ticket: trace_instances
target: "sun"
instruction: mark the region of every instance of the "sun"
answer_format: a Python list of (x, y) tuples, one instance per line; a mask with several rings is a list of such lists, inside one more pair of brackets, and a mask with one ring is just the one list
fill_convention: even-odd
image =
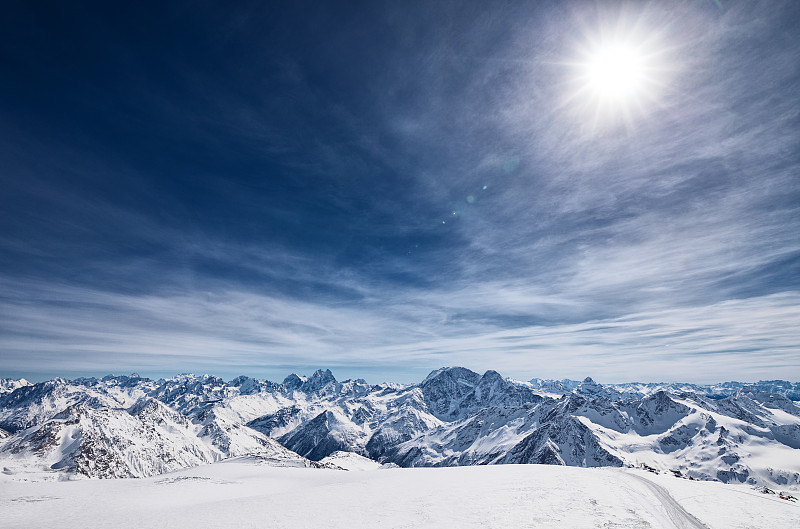
[(657, 53), (653, 53), (643, 42), (638, 44), (628, 39), (619, 39), (605, 42), (593, 42), (583, 48), (580, 59), (573, 63), (573, 89), (571, 97), (574, 106), (579, 108), (584, 119), (590, 119), (594, 129), (621, 123), (631, 125), (646, 114), (657, 104), (662, 86), (660, 74), (661, 67)]
[(620, 127), (633, 128), (660, 106), (664, 99), (670, 75), (675, 69), (663, 32), (657, 27), (649, 26), (645, 20), (630, 16), (615, 18), (606, 18), (606, 24), (583, 25), (583, 31), (579, 31), (572, 50), (572, 57), (564, 62), (568, 89), (563, 92), (563, 103), (573, 111), (583, 130), (599, 132)]
[(584, 81), (587, 89), (591, 91), (595, 97), (611, 101), (623, 101), (627, 98), (637, 97), (639, 91), (644, 89), (647, 84), (647, 66), (644, 55), (634, 47), (622, 45), (610, 45), (594, 51), (585, 65)]

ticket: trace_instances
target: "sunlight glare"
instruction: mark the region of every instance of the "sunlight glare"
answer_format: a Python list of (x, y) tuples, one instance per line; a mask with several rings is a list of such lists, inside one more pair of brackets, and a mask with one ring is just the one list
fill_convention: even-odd
[(619, 45), (605, 47), (599, 50), (591, 57), (587, 65), (587, 82), (598, 96), (607, 99), (621, 99), (634, 95), (642, 88), (645, 74), (644, 61), (642, 56), (636, 49)]
[(566, 85), (562, 104), (570, 109), (581, 129), (592, 134), (605, 134), (611, 131), (632, 130), (664, 105), (670, 90), (671, 79), (677, 71), (666, 30), (644, 13), (628, 12), (601, 15), (596, 20), (580, 22), (570, 59), (564, 61)]

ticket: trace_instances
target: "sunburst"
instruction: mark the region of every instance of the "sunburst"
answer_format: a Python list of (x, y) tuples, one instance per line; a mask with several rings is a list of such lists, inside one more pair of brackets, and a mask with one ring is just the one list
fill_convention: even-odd
[(567, 93), (567, 101), (570, 107), (577, 112), (579, 119), (593, 130), (621, 125), (632, 126), (658, 106), (663, 96), (671, 66), (667, 57), (667, 48), (660, 39), (657, 31), (645, 31), (640, 20), (626, 24), (624, 18), (616, 23), (600, 27), (594, 31), (586, 30), (575, 46), (573, 59), (565, 63), (569, 66), (569, 89)]

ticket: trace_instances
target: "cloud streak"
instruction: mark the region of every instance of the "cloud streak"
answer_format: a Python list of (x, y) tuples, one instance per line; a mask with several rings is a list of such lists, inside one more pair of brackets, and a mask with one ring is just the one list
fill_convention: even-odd
[[(609, 381), (666, 379), (705, 382), (723, 379), (765, 377), (779, 369), (784, 376), (800, 373), (800, 362), (796, 353), (799, 295), (779, 294), (680, 309), (668, 309), (570, 324), (508, 325), (501, 323), (509, 310), (508, 288), (492, 299), (469, 308), (481, 316), (462, 317), (459, 293), (425, 292), (426, 297), (384, 300), (367, 305), (336, 307), (239, 292), (219, 293), (215, 295), (140, 296), (95, 292), (69, 287), (53, 290), (51, 286), (33, 295), (34, 285), (25, 285), (26, 298), (4, 299), (0, 306), (6, 321), (0, 344), (13, 357), (20, 354), (17, 366), (7, 359), (8, 370), (31, 369), (23, 354), (33, 352), (46, 360), (36, 372), (49, 373), (82, 368), (97, 373), (145, 368), (162, 375), (177, 364), (233, 377), (244, 368), (277, 378), (285, 366), (329, 365), (351, 375), (362, 373), (365, 365), (398, 366), (406, 364), (407, 376), (422, 376), (434, 365), (465, 364), (477, 369), (495, 368), (515, 377), (592, 375)], [(493, 309), (503, 311), (492, 321)], [(437, 305), (432, 298), (447, 301)]]
[[(608, 381), (667, 379), (706, 382), (727, 378), (800, 378), (797, 302), (800, 290), (800, 149), (796, 26), (800, 13), (792, 2), (755, 2), (717, 10), (686, 4), (640, 3), (621, 12), (602, 6), (379, 5), (354, 13), (286, 9), (280, 12), (199, 10), (190, 21), (169, 11), (162, 15), (176, 34), (157, 44), (123, 32), (108, 36), (108, 57), (85, 54), (86, 43), (62, 42), (83, 52), (56, 56), (66, 67), (48, 64), (39, 43), (19, 34), (18, 62), (33, 65), (2, 88), (0, 114), (14, 128), (0, 136), (4, 209), (0, 214), (0, 371), (25, 375), (133, 370), (158, 374), (201, 369), (231, 376), (244, 372), (278, 378), (295, 369), (339, 366), (345, 375), (416, 380), (445, 363), (497, 369), (516, 377), (592, 377)], [(600, 26), (621, 20), (653, 31), (665, 84), (647, 108), (633, 109), (626, 118), (605, 122), (574, 91), (574, 56)], [(100, 38), (77, 16), (50, 21), (48, 39), (83, 28), (88, 43)], [(111, 14), (94, 14), (97, 27), (116, 27)]]

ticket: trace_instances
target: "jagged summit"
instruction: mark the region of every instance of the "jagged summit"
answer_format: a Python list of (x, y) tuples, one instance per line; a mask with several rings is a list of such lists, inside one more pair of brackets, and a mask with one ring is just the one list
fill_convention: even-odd
[(420, 386), (424, 386), (430, 384), (432, 381), (446, 379), (454, 381), (460, 380), (470, 384), (476, 383), (480, 375), (466, 368), (460, 367), (443, 367), (431, 372), (420, 384)]
[(482, 380), (505, 380), (500, 373), (494, 370), (487, 370), (482, 376)]
[(586, 377), (573, 391), (581, 395), (598, 396), (596, 397), (602, 396), (608, 398), (615, 396), (616, 392), (597, 383), (590, 377)]
[(296, 374), (292, 373), (285, 378), (282, 383), (287, 389), (292, 390), (297, 389), (306, 381), (305, 377), (302, 378)]
[(312, 374), (309, 378), (302, 383), (299, 389), (307, 393), (312, 393), (317, 392), (324, 388), (330, 384), (335, 384), (337, 382), (330, 369), (323, 370), (319, 369)]

